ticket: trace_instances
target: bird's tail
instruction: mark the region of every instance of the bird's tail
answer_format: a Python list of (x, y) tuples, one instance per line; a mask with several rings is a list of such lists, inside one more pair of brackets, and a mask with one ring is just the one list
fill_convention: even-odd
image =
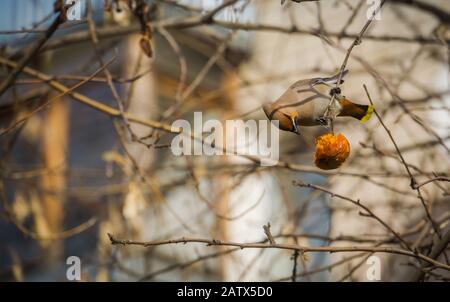
[(373, 113), (374, 109), (372, 105), (362, 105), (354, 103), (344, 98), (343, 97), (340, 101), (342, 108), (341, 112), (340, 112), (339, 116), (349, 116), (357, 119), (361, 121), (361, 122), (365, 122), (368, 121)]

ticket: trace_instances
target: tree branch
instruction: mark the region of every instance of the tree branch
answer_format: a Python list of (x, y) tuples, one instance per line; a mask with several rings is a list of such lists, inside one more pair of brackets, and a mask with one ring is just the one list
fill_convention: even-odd
[(420, 253), (415, 253), (402, 249), (390, 247), (374, 247), (360, 246), (338, 247), (325, 246), (319, 247), (309, 247), (292, 244), (243, 243), (222, 241), (215, 239), (189, 238), (185, 237), (179, 239), (175, 239), (154, 241), (144, 241), (124, 240), (116, 239), (112, 234), (108, 233), (108, 236), (112, 245), (134, 245), (148, 247), (162, 245), (196, 243), (202, 243), (208, 246), (230, 246), (237, 247), (241, 249), (251, 248), (266, 249), (276, 249), (298, 251), (301, 253), (314, 252), (327, 252), (331, 253), (344, 252), (373, 252), (397, 254), (411, 257), (422, 260), (436, 267), (450, 271), (450, 266), (435, 260)]
[(45, 43), (54, 33), (62, 22), (61, 14), (60, 12), (53, 22), (49, 27), (28, 50), (6, 78), (0, 85), (0, 98), (4, 94), (6, 90), (10, 87), (22, 70), (37, 54), (41, 48)]

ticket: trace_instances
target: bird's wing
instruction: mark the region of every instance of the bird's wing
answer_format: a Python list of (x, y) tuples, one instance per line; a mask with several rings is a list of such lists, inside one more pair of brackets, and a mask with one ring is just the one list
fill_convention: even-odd
[(274, 109), (275, 109), (284, 114), (289, 116), (295, 112), (300, 115), (312, 113), (314, 106), (314, 102), (319, 99), (323, 99), (323, 97), (313, 89), (307, 88), (309, 89), (296, 88), (298, 89), (289, 89), (279, 98), (275, 104)]
[(294, 90), (295, 89), (301, 88), (303, 87), (308, 88), (310, 85), (312, 81), (316, 80), (316, 78), (312, 79), (308, 79), (300, 80), (292, 84), (289, 88)]

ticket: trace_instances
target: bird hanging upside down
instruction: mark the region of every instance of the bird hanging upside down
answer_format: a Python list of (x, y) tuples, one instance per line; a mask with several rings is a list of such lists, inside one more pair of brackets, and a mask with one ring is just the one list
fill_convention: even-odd
[[(373, 107), (369, 105), (362, 105), (351, 102), (343, 96), (341, 94), (340, 88), (336, 88), (336, 83), (340, 75), (336, 75), (328, 78), (316, 78), (301, 80), (291, 85), (275, 102), (264, 105), (263, 110), (269, 119), (279, 121), (279, 129), (300, 134), (298, 126), (306, 126), (329, 125), (326, 117), (333, 94), (336, 101), (336, 116), (342, 116), (353, 117), (363, 122), (367, 121), (373, 113)], [(342, 78), (348, 71), (344, 71)]]

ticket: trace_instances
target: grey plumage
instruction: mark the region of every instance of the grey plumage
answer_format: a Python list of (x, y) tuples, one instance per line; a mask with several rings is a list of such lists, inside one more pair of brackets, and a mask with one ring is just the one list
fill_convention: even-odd
[[(279, 121), (279, 129), (299, 133), (298, 126), (313, 126), (322, 125), (327, 122), (325, 118), (328, 109), (333, 95), (336, 101), (328, 112), (332, 111), (332, 116), (350, 116), (365, 122), (369, 118), (373, 108), (370, 106), (356, 104), (348, 100), (340, 94), (340, 88), (336, 88), (336, 84), (340, 76), (338, 74), (332, 77), (307, 79), (298, 81), (291, 85), (275, 102), (264, 105), (263, 109), (269, 119)], [(344, 71), (340, 80), (346, 75), (348, 71)]]
[[(296, 124), (300, 126), (310, 126), (321, 125), (321, 119), (327, 108), (331, 99), (330, 91), (335, 85), (340, 75), (336, 75), (328, 78), (315, 78), (297, 81), (288, 88), (275, 102), (266, 104), (263, 108), (270, 121), (275, 119), (280, 121), (280, 129), (285, 130), (292, 131), (291, 117), (295, 116), (297, 121)], [(345, 70), (343, 77), (347, 72)]]

